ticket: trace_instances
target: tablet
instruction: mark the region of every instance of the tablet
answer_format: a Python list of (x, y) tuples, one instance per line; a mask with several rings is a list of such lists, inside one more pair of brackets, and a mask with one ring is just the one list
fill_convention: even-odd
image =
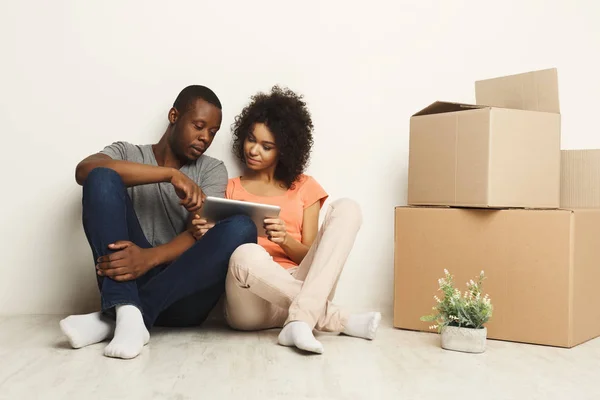
[(245, 215), (251, 218), (257, 228), (258, 236), (267, 236), (264, 227), (264, 218), (278, 218), (280, 211), (280, 207), (272, 205), (235, 200), (207, 196), (201, 210), (201, 217), (205, 219), (209, 222), (216, 222), (235, 215)]

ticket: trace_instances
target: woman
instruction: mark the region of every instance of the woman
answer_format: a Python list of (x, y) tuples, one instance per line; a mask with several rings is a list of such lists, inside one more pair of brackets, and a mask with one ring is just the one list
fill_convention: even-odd
[[(381, 318), (380, 313), (351, 314), (331, 303), (337, 282), (361, 224), (361, 214), (357, 203), (347, 199), (335, 201), (330, 206), (322, 226), (318, 231), (319, 212), (328, 196), (321, 186), (311, 177), (303, 174), (311, 152), (313, 124), (305, 103), (298, 94), (275, 86), (269, 94), (256, 94), (236, 119), (233, 126), (234, 152), (245, 165), (245, 171), (241, 177), (230, 179), (227, 188), (227, 198), (281, 206), (280, 218), (265, 219), (265, 226), (268, 237), (259, 237), (258, 243), (240, 246), (231, 256), (226, 285), (226, 319), (232, 328), (242, 330), (255, 330), (283, 327), (278, 339), (280, 345), (296, 347), (309, 352), (323, 353), (323, 346), (313, 335), (313, 330), (342, 333), (367, 339), (373, 339)], [(196, 238), (200, 237), (211, 227), (202, 220), (196, 220)]]

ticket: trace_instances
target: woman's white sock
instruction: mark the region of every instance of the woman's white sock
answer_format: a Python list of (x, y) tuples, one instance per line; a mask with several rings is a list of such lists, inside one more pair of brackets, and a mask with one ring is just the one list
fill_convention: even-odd
[(377, 330), (381, 321), (381, 314), (378, 312), (367, 312), (369, 313), (357, 314), (352, 314), (348, 319), (348, 321), (344, 329), (343, 333), (350, 336), (372, 340), (375, 338)]
[(309, 325), (302, 321), (293, 321), (284, 326), (278, 338), (279, 344), (290, 347), (294, 346), (302, 350), (319, 354), (323, 353), (324, 350), (322, 344), (315, 338)]

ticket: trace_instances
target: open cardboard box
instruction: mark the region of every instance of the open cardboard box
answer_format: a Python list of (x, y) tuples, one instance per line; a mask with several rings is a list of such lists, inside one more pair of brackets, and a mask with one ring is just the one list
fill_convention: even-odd
[(440, 205), (501, 208), (510, 207), (537, 208), (558, 208), (560, 197), (560, 117), (557, 70), (549, 69), (476, 82), (476, 105), (436, 101), (410, 118), (410, 132), (408, 186), (408, 205)]

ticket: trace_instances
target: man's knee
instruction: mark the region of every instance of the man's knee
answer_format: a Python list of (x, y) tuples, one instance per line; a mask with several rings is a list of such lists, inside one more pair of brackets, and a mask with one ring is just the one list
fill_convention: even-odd
[(125, 188), (124, 182), (117, 172), (108, 168), (99, 167), (93, 169), (88, 175), (83, 186), (84, 192), (84, 196), (93, 197), (101, 199), (105, 199), (110, 198), (111, 195), (117, 194), (121, 195)]
[(224, 221), (227, 228), (226, 234), (236, 245), (236, 247), (248, 243), (257, 243), (257, 230), (256, 226), (250, 217), (243, 215), (235, 215)]
[(112, 169), (103, 167), (98, 167), (91, 170), (88, 175), (85, 181), (85, 184), (112, 183), (115, 184), (123, 184), (122, 179), (118, 173)]

